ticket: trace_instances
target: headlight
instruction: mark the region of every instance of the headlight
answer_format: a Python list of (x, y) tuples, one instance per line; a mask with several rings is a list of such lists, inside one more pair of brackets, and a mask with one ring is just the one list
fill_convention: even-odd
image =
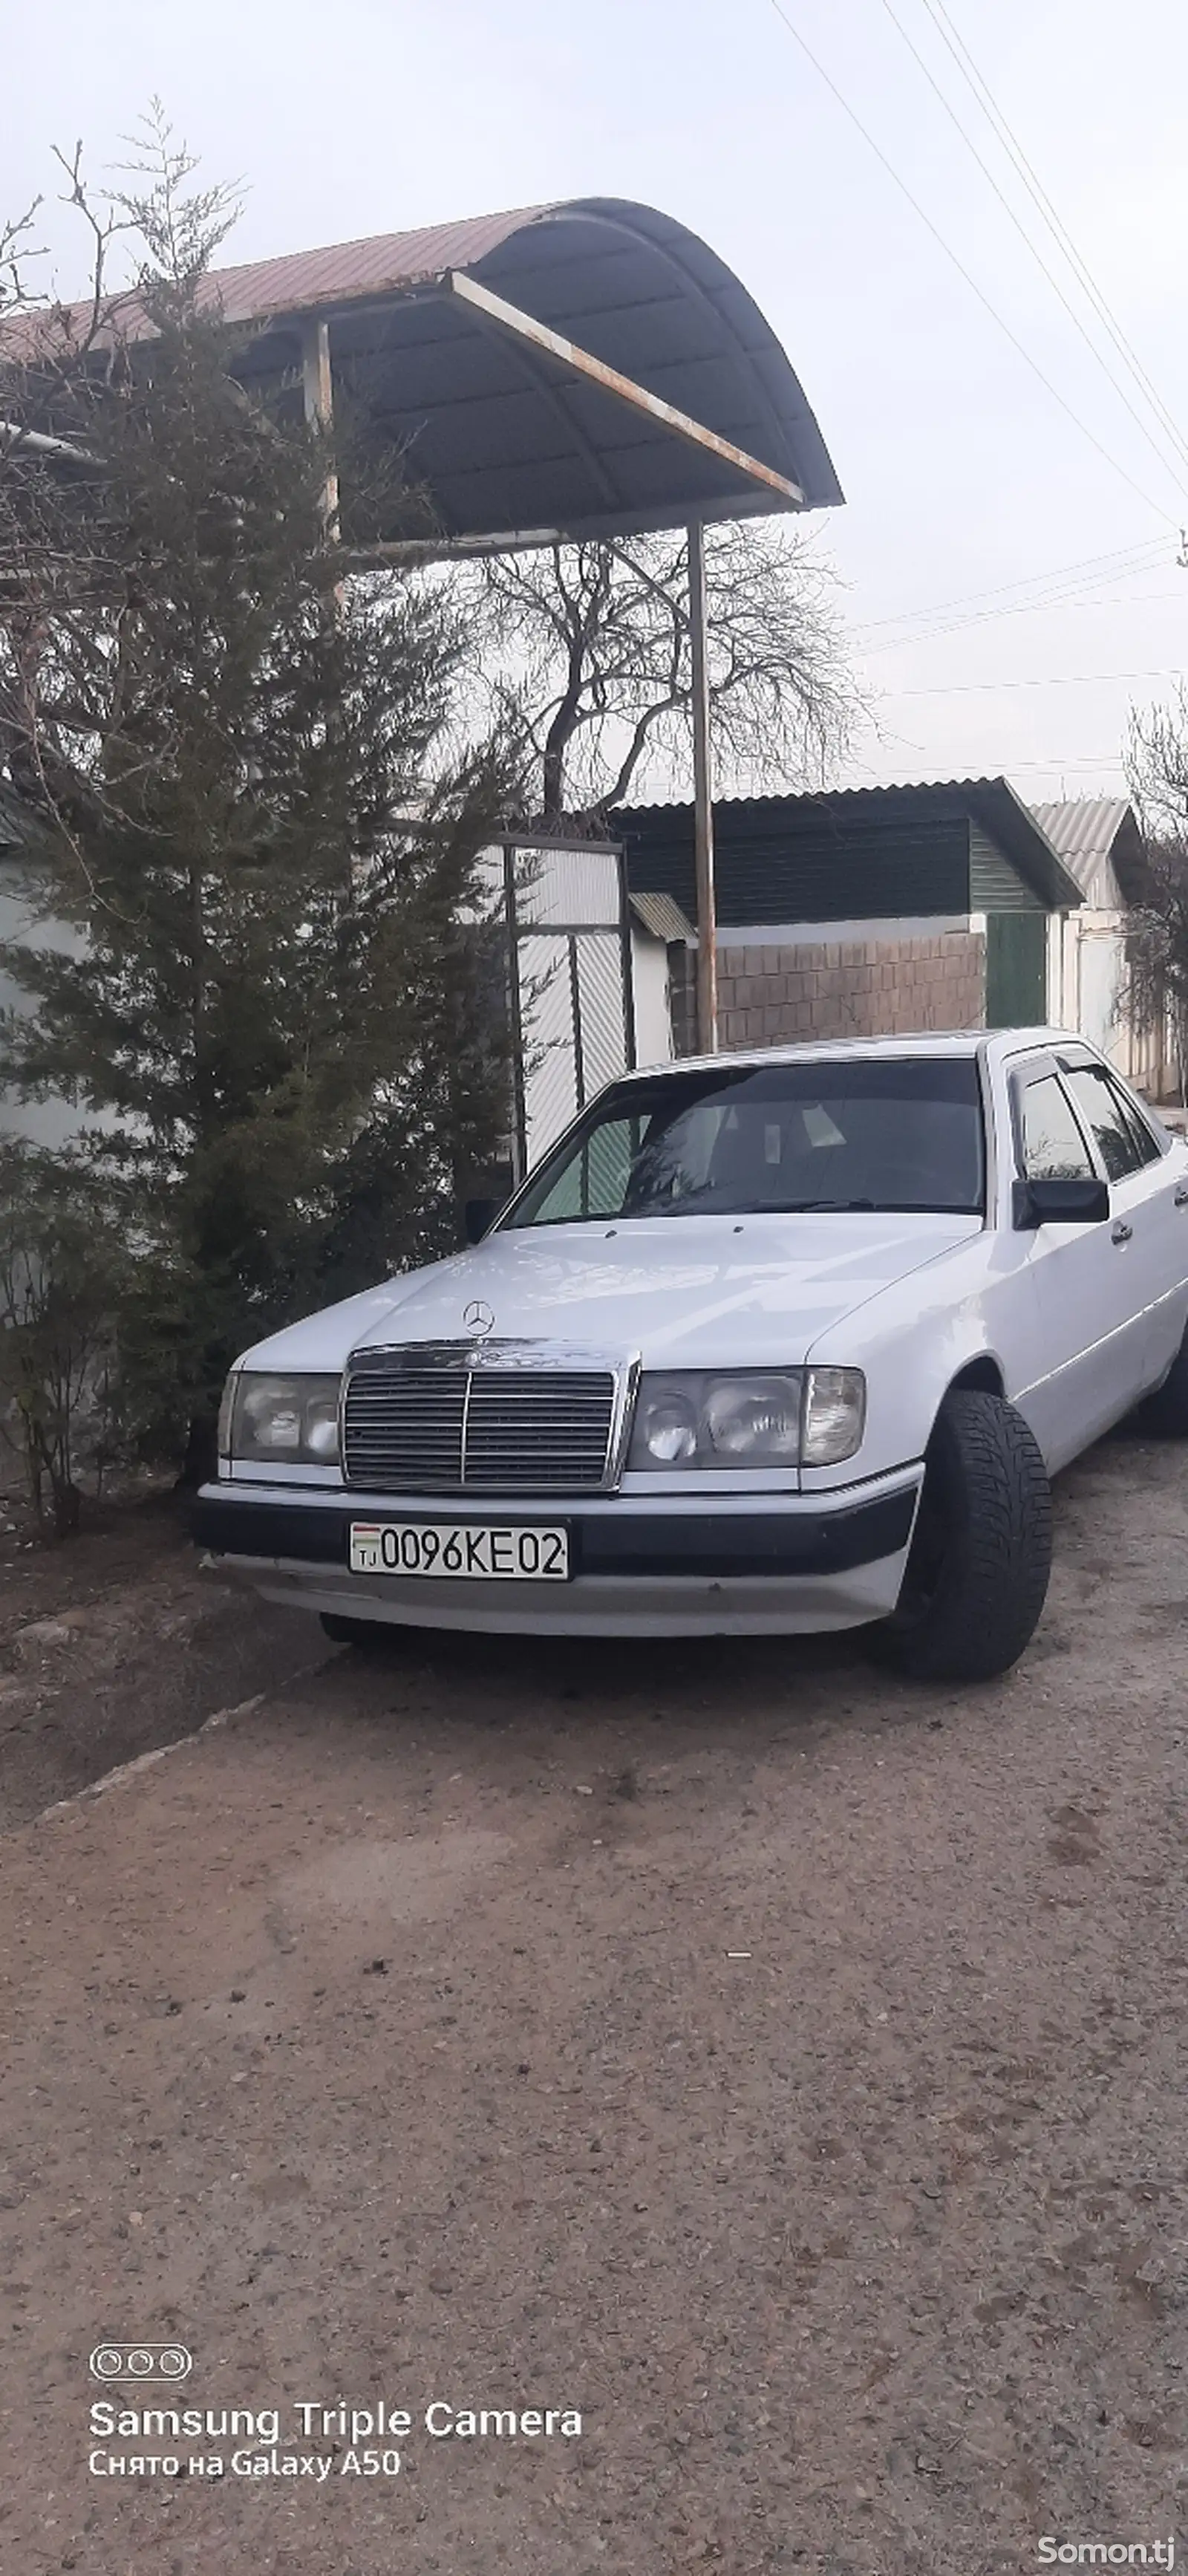
[(338, 1456), (338, 1408), (340, 1381), (337, 1375), (281, 1375), (243, 1371), (230, 1378), (220, 1413), (219, 1453), (240, 1460), (271, 1460), (283, 1463), (331, 1464)]
[(803, 1372), (796, 1370), (778, 1373), (756, 1373), (645, 1375), (640, 1386), (629, 1460), (630, 1467), (654, 1471), (672, 1467), (695, 1468), (796, 1465), (799, 1455)]
[(655, 1472), (676, 1468), (784, 1467), (837, 1464), (859, 1449), (864, 1428), (865, 1381), (860, 1371), (836, 1369), (796, 1369), (776, 1372), (646, 1374), (641, 1381), (628, 1463), (631, 1469)]

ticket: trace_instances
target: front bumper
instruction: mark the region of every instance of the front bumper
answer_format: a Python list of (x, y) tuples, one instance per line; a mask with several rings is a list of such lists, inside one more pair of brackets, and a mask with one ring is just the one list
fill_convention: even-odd
[[(486, 1501), (341, 1495), (321, 1489), (223, 1483), (203, 1488), (195, 1505), (193, 1537), (220, 1561), (220, 1571), (250, 1584), (270, 1601), (320, 1612), (423, 1627), (543, 1635), (664, 1635), (797, 1633), (841, 1629), (886, 1617), (895, 1607), (902, 1581), (923, 1472), (920, 1464), (836, 1493), (717, 1497), (710, 1503), (621, 1497), (578, 1502)], [(566, 1524), (574, 1575), (566, 1585), (352, 1574), (348, 1564), (348, 1524), (358, 1518), (502, 1525)]]

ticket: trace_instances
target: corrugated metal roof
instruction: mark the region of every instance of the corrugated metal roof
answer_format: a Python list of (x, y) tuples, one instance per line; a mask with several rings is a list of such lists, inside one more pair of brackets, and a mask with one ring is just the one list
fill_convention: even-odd
[(1080, 887), (1086, 901), (1096, 907), (1114, 909), (1144, 900), (1146, 873), (1145, 843), (1133, 805), (1126, 797), (1059, 799), (1037, 805), (1031, 810)]
[(628, 899), (631, 911), (653, 937), (667, 945), (675, 943), (695, 944), (697, 935), (693, 925), (672, 897), (665, 893), (646, 891), (630, 892)]
[[(969, 823), (978, 823), (1047, 909), (1074, 908), (1083, 900), (1080, 888), (1035, 817), (1002, 777), (715, 801), (717, 878), (722, 923), (949, 913), (969, 907)], [(618, 809), (606, 818), (627, 845), (631, 889), (663, 889), (689, 907), (693, 882), (693, 808), (677, 804)]]
[(1114, 845), (1128, 818), (1133, 820), (1133, 810), (1127, 798), (1082, 798), (1036, 803), (1031, 809), (1049, 839), (1083, 885), (1097, 863), (1110, 860)]
[[(534, 528), (583, 537), (772, 509), (774, 495), (727, 458), (700, 446), (555, 356), (490, 326), (447, 290), (447, 272), (467, 273), (549, 329), (800, 487), (808, 507), (832, 506), (843, 498), (817, 422), (782, 347), (752, 297), (708, 244), (659, 210), (624, 200), (589, 197), (343, 244), (213, 272), (204, 291), (249, 338), (234, 362), (243, 381), (291, 384), (301, 371), (301, 318), (314, 310), (326, 321), (334, 386), (347, 398), (357, 433), (396, 449), (444, 535), (482, 539)], [(16, 323), (0, 340), (6, 351), (30, 357), (41, 321)], [(118, 307), (118, 327), (135, 339), (148, 330), (136, 299)], [(53, 428), (52, 389), (44, 425)]]
[[(974, 793), (1005, 788), (1013, 798), (1017, 795), (1004, 778), (962, 776), (944, 780), (910, 781), (864, 787), (797, 791), (759, 796), (733, 795), (715, 797), (715, 809), (778, 809), (793, 805), (849, 806), (876, 805), (880, 800), (956, 796), (967, 799)], [(633, 815), (672, 813), (689, 810), (672, 802), (658, 801), (618, 810)], [(1023, 812), (1038, 818), (1043, 809), (1037, 806), (1027, 808), (1017, 799)]]
[[(478, 265), (514, 233), (553, 211), (548, 205), (482, 216), (275, 257), (212, 271), (202, 283), (200, 302), (219, 307), (228, 323), (239, 325), (400, 292), (441, 278), (452, 268), (469, 269)], [(136, 339), (152, 332), (136, 292), (114, 300), (113, 320), (120, 337)], [(69, 308), (80, 325), (90, 315), (90, 303)]]

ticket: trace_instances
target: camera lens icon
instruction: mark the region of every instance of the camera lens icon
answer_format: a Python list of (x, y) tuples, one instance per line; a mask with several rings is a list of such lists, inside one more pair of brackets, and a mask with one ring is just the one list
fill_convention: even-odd
[(89, 2368), (92, 2377), (103, 2382), (122, 2380), (155, 2380), (180, 2381), (188, 2376), (193, 2366), (192, 2357), (187, 2348), (174, 2344), (154, 2345), (139, 2342), (119, 2343), (113, 2342), (98, 2345), (89, 2356)]

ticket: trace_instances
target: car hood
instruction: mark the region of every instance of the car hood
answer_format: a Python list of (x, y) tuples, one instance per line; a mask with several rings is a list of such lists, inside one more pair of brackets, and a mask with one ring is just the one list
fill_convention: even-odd
[(474, 1302), (488, 1308), (494, 1323), (479, 1322), (495, 1338), (559, 1342), (614, 1353), (638, 1353), (651, 1368), (795, 1365), (821, 1335), (885, 1289), (981, 1230), (977, 1216), (813, 1212), (798, 1216), (656, 1218), (612, 1226), (584, 1224), (497, 1232), (472, 1251), (395, 1279), (286, 1329), (245, 1355), (251, 1367), (336, 1371), (360, 1348), (470, 1338), (465, 1309)]

